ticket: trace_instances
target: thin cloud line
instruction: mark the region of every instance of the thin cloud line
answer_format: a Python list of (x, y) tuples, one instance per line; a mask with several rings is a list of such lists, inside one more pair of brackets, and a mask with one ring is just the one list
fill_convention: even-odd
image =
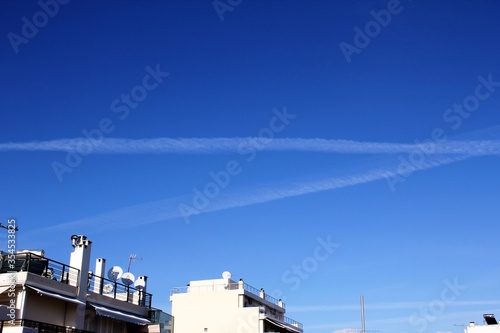
[[(331, 329), (335, 332), (342, 332), (349, 329), (348, 327), (357, 327), (361, 323), (358, 321), (349, 321), (347, 322), (342, 322), (326, 323), (310, 325), (303, 325), (308, 330), (320, 330)], [(474, 311), (468, 310), (466, 311), (456, 311), (444, 313), (439, 316), (439, 321), (452, 320), (462, 320), (468, 323), (471, 319), (478, 318), (482, 318), (483, 310)], [(405, 324), (405, 327), (411, 326), (411, 317), (412, 313), (408, 313), (408, 316), (403, 316), (384, 318), (379, 318), (366, 321), (372, 327), (383, 327), (389, 324)], [(359, 305), (357, 310), (359, 312)], [(360, 331), (358, 327), (357, 331)]]
[[(231, 208), (242, 207), (269, 202), (281, 199), (293, 197), (352, 186), (392, 177), (399, 175), (398, 169), (400, 164), (394, 166), (378, 168), (345, 177), (330, 177), (315, 181), (297, 183), (279, 187), (267, 187), (254, 190), (253, 193), (228, 193), (221, 195), (222, 199), (216, 202), (211, 206), (201, 211), (201, 213), (223, 210)], [(404, 172), (413, 172), (432, 168), (470, 158), (473, 156), (462, 155), (453, 157), (443, 156), (439, 156), (434, 158), (430, 158), (418, 165), (409, 165)]]
[(73, 152), (85, 154), (93, 153), (102, 154), (209, 154), (232, 153), (243, 153), (249, 149), (263, 151), (340, 153), (347, 154), (387, 154), (408, 153), (419, 151), (429, 155), (436, 154), (500, 155), (500, 140), (483, 140), (447, 141), (440, 143), (413, 144), (374, 142), (364, 142), (348, 140), (338, 140), (314, 138), (277, 138), (273, 139), (256, 137), (235, 137), (233, 138), (162, 138), (140, 139), (106, 138), (84, 138), (62, 139), (43, 141), (0, 143), (0, 152), (15, 151), (34, 151)]
[[(322, 306), (297, 306), (287, 307), (287, 310), (291, 312), (319, 312), (342, 311), (350, 311), (352, 310), (359, 311), (360, 305), (344, 305)], [(402, 302), (384, 303), (368, 305), (365, 305), (365, 309), (370, 310), (382, 310), (405, 309), (411, 309), (429, 305), (429, 301), (415, 301), (411, 302)], [(449, 304), (449, 306), (479, 306), (500, 305), (500, 301), (490, 300), (477, 300), (473, 301), (455, 301)]]
[[(393, 164), (388, 167), (381, 167), (345, 177), (331, 177), (313, 181), (292, 183), (287, 185), (246, 188), (238, 190), (228, 190), (223, 192), (206, 207), (191, 216), (212, 212), (270, 202), (277, 200), (362, 184), (391, 177), (398, 176), (399, 164)], [(110, 229), (117, 228), (124, 228), (153, 223), (184, 217), (179, 208), (179, 204), (192, 205), (193, 195), (187, 195), (126, 207), (121, 209), (109, 211), (101, 214), (66, 223), (56, 225), (38, 230), (38, 232), (43, 231), (64, 230), (97, 225)], [(404, 172), (413, 172), (433, 168), (474, 157), (469, 155), (449, 156), (438, 155), (429, 157), (419, 165), (408, 165)]]

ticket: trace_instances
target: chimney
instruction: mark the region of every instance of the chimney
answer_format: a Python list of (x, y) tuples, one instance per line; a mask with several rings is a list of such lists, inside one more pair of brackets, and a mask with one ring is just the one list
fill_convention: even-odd
[(97, 260), (96, 258), (95, 271), (94, 289), (93, 292), (95, 293), (102, 294), (102, 290), (104, 283), (105, 265), (106, 259), (102, 258), (98, 258)]
[[(91, 241), (87, 240), (87, 237), (82, 235), (73, 235), (71, 238), (72, 245), (74, 249), (70, 256), (70, 266), (79, 269), (79, 277), (77, 282), (77, 299), (83, 303), (77, 305), (77, 315), (75, 321), (75, 328), (80, 330), (84, 329), (86, 295), (89, 281), (89, 273), (91, 249)], [(70, 285), (75, 285), (75, 281), (70, 281)]]
[(72, 245), (74, 249), (70, 256), (70, 266), (74, 267), (80, 270), (80, 275), (78, 281), (79, 290), (79, 294), (83, 294), (85, 297), (85, 292), (87, 287), (89, 267), (90, 267), (91, 241), (87, 240), (87, 237), (82, 235), (71, 235)]

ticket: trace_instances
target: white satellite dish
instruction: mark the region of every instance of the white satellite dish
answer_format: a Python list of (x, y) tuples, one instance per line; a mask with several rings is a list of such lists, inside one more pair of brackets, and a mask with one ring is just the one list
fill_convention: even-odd
[(144, 280), (139, 278), (139, 279), (136, 280), (134, 284), (134, 287), (139, 290), (143, 290), (145, 288), (145, 284), (146, 285)]
[(103, 287), (103, 291), (105, 294), (109, 294), (112, 293), (114, 288), (112, 284), (105, 284)]
[(108, 278), (113, 281), (116, 281), (122, 277), (123, 271), (121, 267), (117, 266), (114, 266), (108, 270)]
[(135, 278), (133, 274), (129, 272), (127, 272), (122, 274), (121, 279), (123, 283), (124, 284), (128, 286), (134, 283)]
[(228, 271), (224, 271), (222, 274), (222, 278), (225, 279), (230, 279), (231, 277), (231, 273)]

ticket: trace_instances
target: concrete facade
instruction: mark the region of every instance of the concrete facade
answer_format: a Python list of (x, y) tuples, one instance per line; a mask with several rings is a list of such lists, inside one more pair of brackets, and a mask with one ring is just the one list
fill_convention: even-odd
[(175, 319), (175, 332), (184, 333), (218, 332), (253, 333), (276, 332), (283, 332), (302, 333), (302, 324), (285, 316), (285, 306), (283, 302), (267, 295), (263, 289), (259, 290), (241, 281), (236, 282), (227, 277), (220, 279), (191, 281), (187, 287), (173, 288), (170, 299), (172, 303), (172, 314)]
[(464, 333), (484, 333), (495, 332), (500, 333), (500, 326), (494, 316), (494, 315), (490, 314), (486, 314), (483, 316), (485, 320), (485, 324), (481, 325), (478, 325), (474, 322), (470, 322), (470, 323), (464, 331)]
[(70, 255), (70, 263), (66, 264), (47, 258), (42, 251), (25, 251), (14, 253), (2, 253), (0, 276), (0, 320), (3, 324), (2, 332), (7, 333), (35, 332), (42, 331), (48, 333), (52, 332), (83, 333), (89, 332), (124, 333), (156, 331), (166, 333), (167, 329), (160, 329), (160, 325), (150, 320), (153, 316), (159, 317), (160, 310), (151, 308), (152, 295), (147, 293), (146, 276), (140, 276), (138, 285), (126, 285), (115, 280), (108, 279), (104, 274), (106, 270), (104, 257), (97, 259), (94, 273), (90, 271), (91, 242), (84, 236), (75, 235), (70, 238), (73, 251)]

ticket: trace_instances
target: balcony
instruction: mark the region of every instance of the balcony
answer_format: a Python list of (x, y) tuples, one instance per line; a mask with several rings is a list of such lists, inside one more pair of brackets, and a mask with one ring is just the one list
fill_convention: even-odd
[(285, 304), (281, 301), (265, 293), (262, 289), (260, 290), (242, 281), (238, 283), (217, 284), (213, 284), (198, 286), (190, 286), (173, 288), (170, 295), (180, 293), (186, 293), (191, 291), (202, 292), (221, 290), (235, 290), (242, 289), (256, 296), (264, 299), (269, 302), (282, 308), (285, 308)]
[[(207, 292), (229, 290), (243, 290), (253, 295), (257, 299), (262, 299), (283, 309), (285, 308), (285, 304), (280, 300), (266, 294), (263, 289), (258, 289), (240, 280), (240, 282), (208, 284), (204, 285), (197, 285), (173, 288), (170, 295), (193, 292)], [(296, 327), (302, 331), (303, 327), (301, 323), (283, 315), (279, 316), (275, 314), (266, 313), (264, 309), (264, 313), (261, 313), (263, 319), (267, 318), (275, 320), (285, 325)]]
[(78, 286), (79, 278), (79, 269), (70, 266), (65, 264), (31, 252), (21, 252), (14, 255), (10, 255), (6, 253), (2, 253), (1, 258), (1, 263), (0, 274), (9, 273), (27, 272), (47, 279), (76, 287)]
[[(264, 292), (263, 289), (260, 290), (246, 283), (243, 283), (243, 289), (253, 294), (254, 295), (258, 296), (273, 304), (280, 306), (281, 308), (285, 308), (285, 304), (281, 301), (280, 300), (269, 295)], [(235, 284), (238, 285), (238, 283)]]
[(288, 324), (292, 326), (300, 328), (301, 330), (303, 329), (303, 325), (299, 322), (292, 319), (288, 317), (284, 316), (284, 320), (283, 321), (287, 324)]
[(143, 291), (133, 287), (108, 279), (97, 276), (93, 274), (89, 274), (88, 290), (91, 292), (108, 297), (118, 300), (145, 307), (150, 309), (152, 304), (152, 294)]
[(55, 325), (46, 323), (24, 319), (22, 320), (16, 320), (12, 322), (0, 322), (0, 333), (3, 325), (5, 328), (10, 327), (17, 327), (21, 328), (24, 327), (32, 329), (36, 332), (53, 333), (91, 333), (93, 332), (82, 330), (76, 329), (73, 327), (68, 327)]

